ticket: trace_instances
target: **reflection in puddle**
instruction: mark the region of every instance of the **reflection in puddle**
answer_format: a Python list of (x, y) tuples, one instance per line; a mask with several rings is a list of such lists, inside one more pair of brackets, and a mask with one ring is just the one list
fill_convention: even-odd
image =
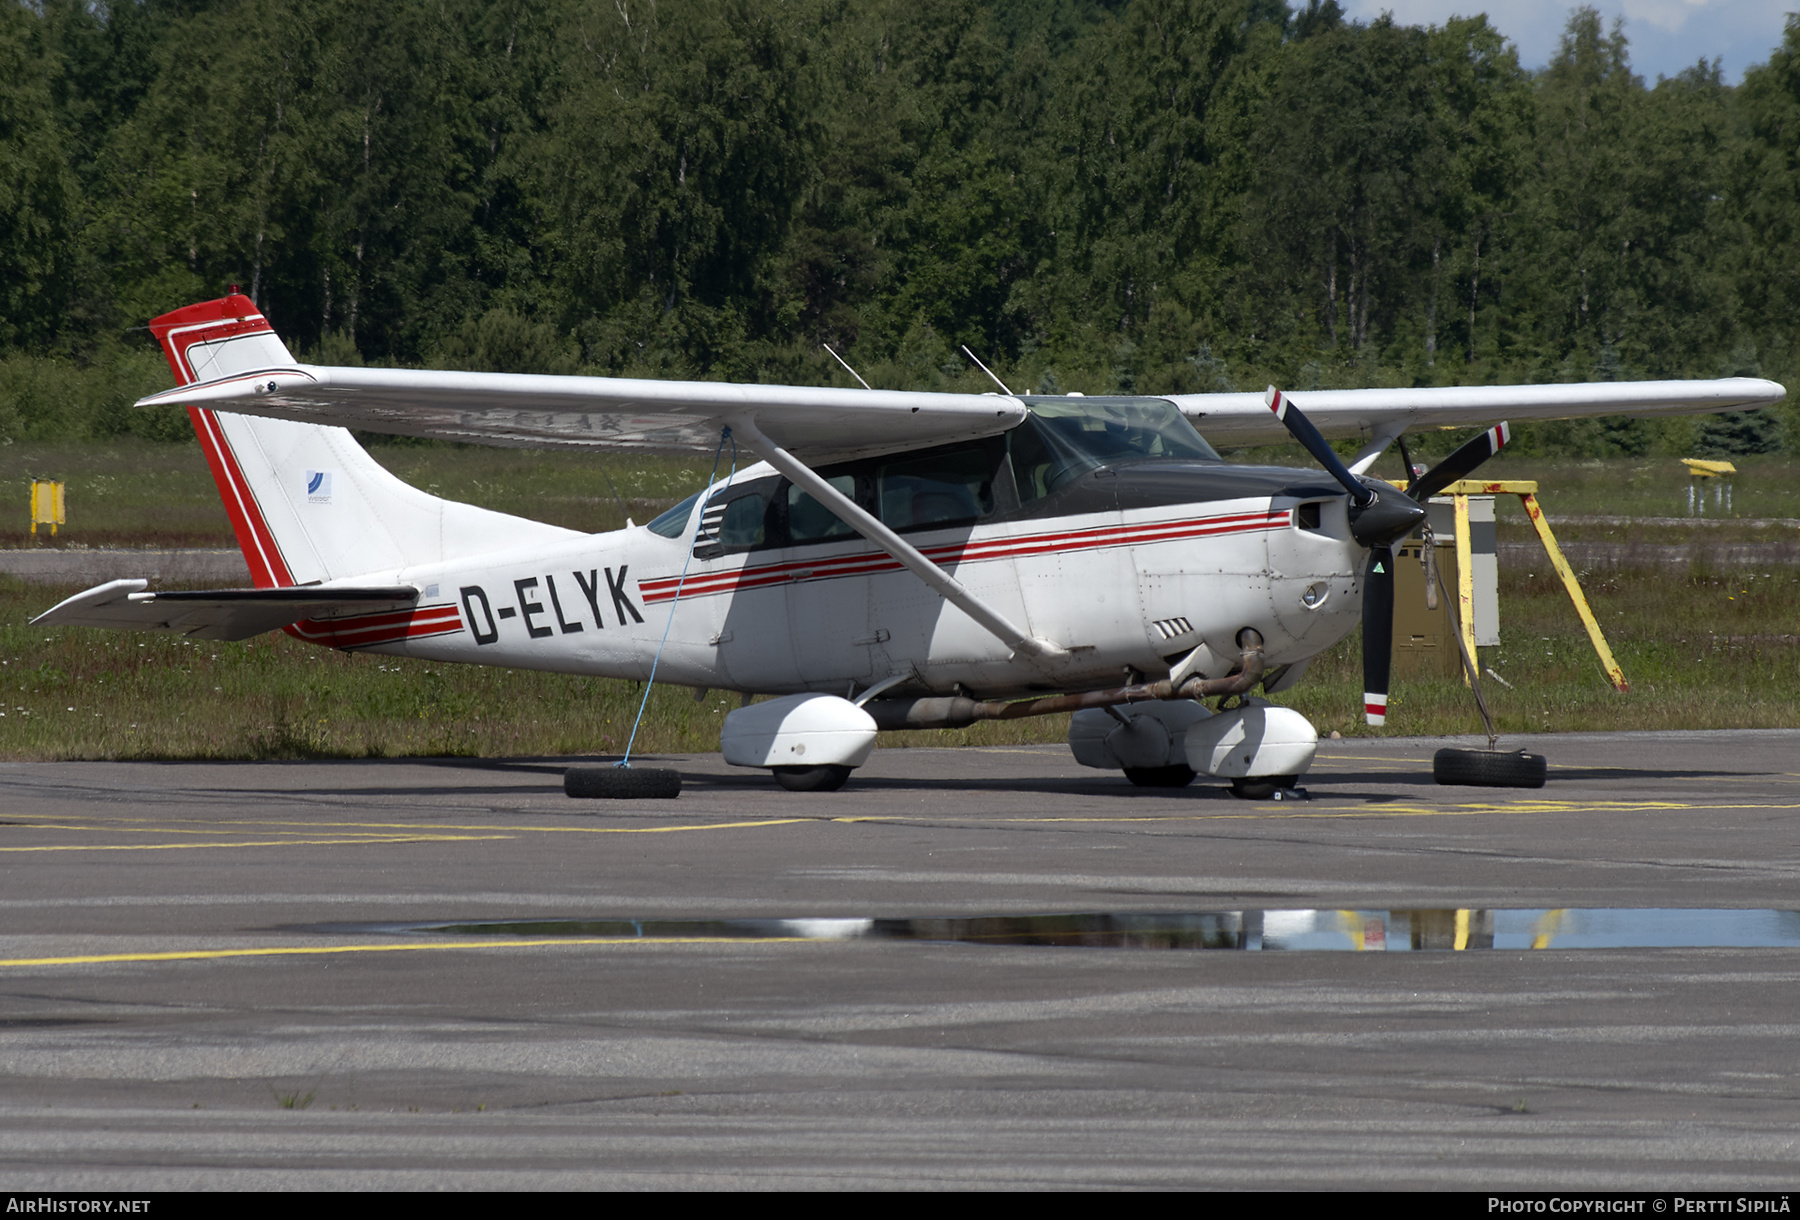
[(1558, 909), (1249, 910), (1172, 913), (1085, 913), (926, 919), (837, 918), (690, 920), (544, 920), (384, 925), (386, 931), (527, 937), (708, 938), (786, 938), (816, 940), (907, 940), (982, 944), (1142, 949), (1311, 950), (1366, 951), (1716, 947), (1800, 947), (1800, 912), (1773, 909)]

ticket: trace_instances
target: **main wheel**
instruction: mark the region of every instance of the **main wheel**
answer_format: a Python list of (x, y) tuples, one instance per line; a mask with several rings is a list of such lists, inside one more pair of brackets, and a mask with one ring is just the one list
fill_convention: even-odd
[(1273, 796), (1276, 790), (1295, 787), (1298, 782), (1298, 774), (1278, 776), (1248, 777), (1234, 778), (1231, 782), (1231, 794), (1239, 799), (1266, 800)]
[(1184, 763), (1157, 767), (1124, 768), (1124, 775), (1133, 785), (1150, 788), (1180, 788), (1189, 785), (1196, 777), (1196, 772)]
[(1437, 751), (1433, 760), (1433, 778), (1439, 785), (1527, 788), (1542, 788), (1546, 782), (1547, 764), (1545, 757), (1521, 751), (1506, 752), (1478, 749), (1444, 748)]
[(590, 799), (672, 799), (678, 796), (681, 788), (681, 774), (675, 770), (655, 768), (636, 768), (607, 765), (579, 765), (569, 767), (564, 774), (565, 794), (571, 798)]
[(786, 790), (796, 792), (830, 792), (841, 788), (848, 779), (853, 768), (841, 765), (823, 765), (808, 767), (780, 767), (772, 768), (776, 781)]

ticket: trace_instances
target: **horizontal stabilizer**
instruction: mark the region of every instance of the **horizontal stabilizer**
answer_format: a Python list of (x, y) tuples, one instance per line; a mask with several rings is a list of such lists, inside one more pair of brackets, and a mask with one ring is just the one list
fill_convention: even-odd
[(414, 586), (348, 587), (317, 586), (165, 592), (148, 592), (146, 579), (115, 580), (73, 596), (31, 621), (33, 625), (173, 631), (200, 639), (233, 641), (248, 638), (305, 620), (412, 607), (420, 594)]

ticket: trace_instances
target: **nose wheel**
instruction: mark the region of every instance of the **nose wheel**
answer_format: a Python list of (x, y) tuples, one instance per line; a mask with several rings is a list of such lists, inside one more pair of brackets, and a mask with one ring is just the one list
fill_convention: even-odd
[(1235, 798), (1251, 800), (1268, 800), (1276, 798), (1278, 792), (1298, 792), (1299, 775), (1282, 775), (1234, 778), (1231, 782), (1231, 793)]
[(852, 767), (839, 765), (823, 765), (810, 767), (776, 767), (772, 769), (776, 782), (786, 790), (794, 792), (827, 792), (836, 791), (844, 785), (852, 771)]

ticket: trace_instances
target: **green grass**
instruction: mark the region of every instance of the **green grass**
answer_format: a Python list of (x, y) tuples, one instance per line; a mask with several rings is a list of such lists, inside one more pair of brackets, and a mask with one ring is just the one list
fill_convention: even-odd
[[(69, 520), (54, 545), (102, 547), (230, 547), (236, 544), (199, 446), (123, 437), (96, 443), (16, 443), (0, 449), (0, 547), (30, 545), (27, 526), (30, 481), (41, 476), (66, 482)], [(398, 443), (373, 445), (374, 457), (405, 481), (439, 495), (588, 532), (617, 529), (630, 517), (641, 524), (704, 483), (713, 466), (709, 455), (621, 456)], [(1696, 535), (1686, 526), (1619, 526), (1578, 520), (1590, 516), (1683, 517), (1686, 513), (1686, 472), (1673, 457), (1570, 461), (1503, 457), (1482, 468), (1484, 477), (1539, 480), (1540, 498), (1560, 539), (1607, 538), (1676, 542)], [(1737, 458), (1733, 515), (1739, 522), (1754, 518), (1800, 519), (1800, 460), (1784, 457)], [(1501, 497), (1497, 507), (1502, 539), (1533, 537), (1516, 497)], [(1789, 526), (1704, 528), (1707, 539), (1799, 537)], [(1309, 460), (1294, 446), (1254, 450), (1258, 459), (1305, 467)], [(1386, 458), (1376, 473), (1397, 474), (1397, 464)]]
[[(1544, 563), (1535, 574), (1502, 570), (1500, 585), (1501, 645), (1479, 650), (1481, 663), (1512, 683), (1512, 690), (1488, 680), (1483, 690), (1504, 733), (1646, 729), (1706, 729), (1800, 727), (1800, 572), (1793, 567), (1764, 569), (1640, 568), (1587, 577), (1582, 586), (1632, 690), (1614, 692), (1561, 585)], [(1311, 717), (1322, 733), (1397, 735), (1482, 732), (1480, 722), (1462, 680), (1396, 679), (1385, 730), (1369, 730), (1359, 722), (1357, 691), (1361, 690), (1360, 632), (1318, 657), (1301, 685), (1281, 699)]]
[[(1594, 515), (1686, 518), (1689, 479), (1685, 467), (1674, 457), (1561, 460), (1502, 456), (1483, 465), (1474, 477), (1485, 479), (1522, 479), (1538, 481), (1545, 510), (1552, 518)], [(1782, 455), (1731, 458), (1739, 471), (1733, 478), (1733, 518), (1780, 518), (1800, 520), (1800, 460)], [(1378, 472), (1397, 473), (1398, 463), (1385, 458)], [(1511, 512), (1524, 519), (1516, 498), (1505, 497)], [(1706, 516), (1713, 517), (1717, 512), (1709, 500)]]
[[(67, 521), (53, 545), (100, 547), (234, 547), (236, 543), (199, 445), (171, 444), (124, 437), (101, 443), (18, 443), (5, 447), (0, 472), (0, 546), (29, 546), (29, 485), (35, 477), (66, 482)], [(586, 532), (620, 529), (631, 516), (639, 525), (704, 484), (713, 464), (709, 455), (606, 457), (600, 455), (439, 445), (382, 444), (371, 447), (372, 456), (403, 480), (437, 495)], [(52, 545), (46, 530), (37, 545)]]
[[(1536, 480), (1545, 511), (1552, 519), (1601, 515), (1662, 518), (1686, 518), (1689, 475), (1678, 457), (1657, 455), (1602, 459), (1561, 459), (1503, 453), (1483, 464), (1472, 478), (1499, 480)], [(1790, 456), (1769, 455), (1731, 458), (1738, 472), (1733, 478), (1733, 519), (1780, 518), (1800, 521), (1800, 460)], [(1310, 468), (1315, 464), (1296, 444), (1236, 450), (1230, 460)], [(1431, 441), (1435, 450), (1430, 456), (1414, 451), (1414, 461), (1429, 465), (1449, 450), (1452, 442), (1467, 439), (1473, 431), (1459, 431)], [(1401, 462), (1391, 448), (1369, 472), (1373, 477), (1399, 479)], [(1525, 523), (1516, 497), (1504, 497), (1500, 513)], [(1705, 516), (1712, 519), (1718, 513), (1709, 499)]]

